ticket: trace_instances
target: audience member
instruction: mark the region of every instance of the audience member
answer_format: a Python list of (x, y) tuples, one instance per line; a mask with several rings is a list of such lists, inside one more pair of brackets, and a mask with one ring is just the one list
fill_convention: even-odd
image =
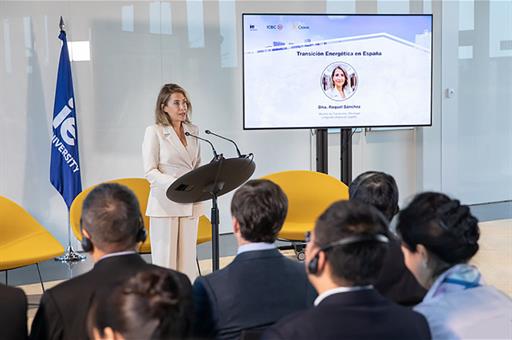
[[(421, 301), (426, 293), (426, 291), (417, 281), (405, 265), (403, 254), (401, 250), (399, 240), (389, 231), (389, 249), (384, 261), (381, 271), (374, 286), (376, 290), (386, 297), (399, 304), (410, 306), (415, 305)], [(394, 178), (390, 175), (382, 172), (373, 171), (369, 171), (360, 175), (350, 184), (349, 189), (350, 200), (356, 200), (376, 207), (386, 218), (390, 222), (399, 211), (398, 202), (399, 194), (397, 185)]]
[(319, 294), (314, 303), (315, 307), (285, 318), (267, 330), (263, 337), (268, 340), (279, 339), (402, 339), (430, 339), (429, 329), (425, 319), (422, 315), (388, 300), (378, 293), (372, 286), (381, 268), (387, 249), (387, 221), (374, 207), (355, 201), (340, 201), (331, 205), (318, 219), (306, 248), (306, 266), (309, 279)]
[[(109, 287), (119, 280), (125, 280), (143, 270), (157, 267), (146, 263), (136, 251), (138, 244), (145, 240), (145, 231), (137, 199), (129, 189), (119, 184), (109, 183), (99, 185), (92, 190), (86, 198), (83, 204), (81, 225), (82, 231), (82, 246), (86, 252), (90, 252), (95, 264), (92, 270), (84, 274), (66, 281), (47, 291), (43, 294), (40, 305), (33, 322), (30, 336), (34, 339), (87, 339), (86, 319), (90, 304), (97, 290), (103, 287)], [(184, 274), (175, 273), (179, 280), (180, 291), (185, 295), (191, 294), (191, 287), (190, 282)]]
[(279, 186), (268, 180), (251, 180), (236, 191), (231, 202), (231, 208), (233, 229), (239, 246), (237, 255), (232, 263), (223, 269), (196, 280), (193, 287), (194, 301), (196, 308), (196, 335), (202, 337), (214, 337), (218, 339), (239, 339), (242, 330), (263, 328), (272, 324), (284, 316), (296, 311), (304, 309), (311, 305), (316, 294), (309, 283), (303, 265), (285, 257), (281, 254), (274, 243), (286, 217), (287, 209), (287, 197)]
[(192, 305), (191, 296), (188, 291), (184, 292), (180, 279), (176, 273), (159, 269), (153, 269), (140, 272), (127, 281), (119, 283), (113, 290), (105, 289), (97, 294), (88, 315), (88, 328), (90, 339), (124, 339), (128, 340), (151, 339), (184, 339), (190, 335), (192, 324), (191, 316), (186, 307)]
[(0, 324), (1, 334), (0, 338), (4, 339), (15, 340), (27, 339), (27, 299), (25, 293), (21, 289), (0, 284)]
[(461, 339), (465, 338), (486, 339), (512, 339), (512, 300), (507, 296), (493, 287), (485, 284), (477, 268), (467, 263), (478, 250), (479, 229), (477, 220), (470, 212), (469, 208), (441, 193), (426, 192), (416, 196), (405, 210), (400, 213), (397, 230), (402, 239), (402, 246), (406, 264), (421, 284), (429, 290), (422, 303), (416, 306), (415, 310), (423, 314), (427, 318), (434, 339)]

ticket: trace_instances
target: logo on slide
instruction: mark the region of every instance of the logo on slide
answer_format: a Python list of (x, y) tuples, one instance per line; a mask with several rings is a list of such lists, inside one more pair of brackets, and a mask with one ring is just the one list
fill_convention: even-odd
[(293, 24), (293, 30), (297, 31), (300, 30), (309, 30), (310, 28), (309, 26), (300, 24)]
[(283, 28), (284, 28), (282, 24), (279, 24), (275, 25), (268, 25), (266, 26), (267, 30), (283, 30)]

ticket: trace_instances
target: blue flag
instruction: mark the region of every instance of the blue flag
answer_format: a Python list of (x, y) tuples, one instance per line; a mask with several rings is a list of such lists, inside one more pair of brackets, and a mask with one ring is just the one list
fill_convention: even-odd
[(51, 141), (51, 151), (50, 180), (53, 185), (61, 195), (69, 209), (74, 198), (82, 191), (81, 180), (81, 174), (79, 162), (78, 134), (72, 77), (66, 37), (66, 33), (62, 30), (58, 38), (62, 41), (57, 79), (52, 126), (53, 128), (53, 135)]

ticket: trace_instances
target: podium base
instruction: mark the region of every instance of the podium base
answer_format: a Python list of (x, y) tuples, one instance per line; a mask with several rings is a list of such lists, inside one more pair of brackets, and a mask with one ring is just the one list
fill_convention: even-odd
[(83, 261), (87, 258), (86, 257), (74, 251), (72, 247), (68, 246), (64, 255), (55, 258), (54, 260), (60, 262), (64, 263), (77, 262)]

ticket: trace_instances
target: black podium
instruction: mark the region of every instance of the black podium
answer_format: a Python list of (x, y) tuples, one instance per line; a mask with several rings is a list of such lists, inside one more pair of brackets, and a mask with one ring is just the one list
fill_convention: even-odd
[(219, 212), (217, 202), (217, 198), (235, 189), (250, 178), (255, 170), (255, 164), (252, 157), (247, 157), (231, 158), (227, 159), (220, 157), (207, 164), (200, 167), (184, 175), (176, 180), (167, 190), (166, 194), (169, 199), (175, 202), (182, 203), (193, 203), (212, 199), (211, 217), (212, 229), (212, 267), (213, 271), (219, 270)]

